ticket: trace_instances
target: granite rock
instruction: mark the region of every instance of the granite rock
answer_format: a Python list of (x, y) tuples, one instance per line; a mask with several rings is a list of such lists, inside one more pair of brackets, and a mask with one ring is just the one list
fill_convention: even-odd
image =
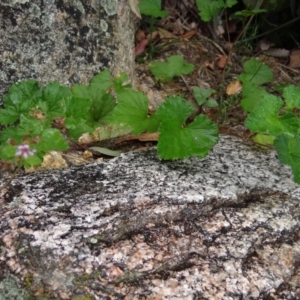
[(134, 21), (127, 0), (13, 0), (0, 0), (0, 104), (3, 95), (7, 92), (10, 85), (20, 80), (33, 78), (39, 80), (43, 85), (52, 81), (57, 81), (68, 86), (77, 83), (87, 83), (97, 73), (106, 68), (110, 68), (114, 75), (122, 71), (132, 76), (134, 63)]
[(0, 298), (4, 299), (11, 292), (20, 295), (34, 295), (38, 299), (77, 299), (270, 299), (300, 299), (300, 187), (293, 182), (290, 169), (278, 162), (275, 152), (265, 152), (255, 149), (232, 137), (222, 136), (219, 143), (205, 159), (192, 158), (179, 161), (161, 161), (157, 156), (156, 149), (124, 154), (112, 160), (59, 170), (43, 171), (20, 176), (14, 180), (2, 200), (0, 216)]

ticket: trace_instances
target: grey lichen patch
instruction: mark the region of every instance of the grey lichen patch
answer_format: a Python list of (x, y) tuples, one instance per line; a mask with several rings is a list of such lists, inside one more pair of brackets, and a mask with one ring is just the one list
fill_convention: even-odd
[(116, 0), (102, 0), (102, 4), (106, 12), (109, 16), (115, 15), (117, 13), (118, 7), (118, 1)]
[(39, 18), (41, 15), (41, 11), (40, 7), (35, 4), (33, 4), (29, 9), (30, 15), (31, 13), (31, 18)]
[(108, 25), (106, 21), (105, 20), (101, 20), (100, 23), (100, 27), (103, 32), (106, 32), (108, 28)]
[(87, 13), (85, 11), (85, 9), (81, 1), (79, 0), (72, 0), (72, 2), (74, 6), (75, 7), (83, 14)]
[(28, 295), (27, 291), (20, 286), (18, 278), (12, 275), (9, 275), (0, 282), (0, 299), (8, 299), (21, 300), (28, 299), (29, 295)]
[(12, 191), (19, 187), (18, 197), (22, 198), (22, 205), (12, 208), (5, 207), (5, 213), (0, 214), (0, 244), (7, 249), (0, 257), (0, 265), (2, 273), (17, 275), (19, 279), (32, 275), (30, 292), (39, 290), (39, 282), (44, 283), (44, 290), (52, 294), (48, 299), (74, 299), (78, 296), (90, 295), (92, 299), (142, 299), (144, 295), (152, 295), (157, 298), (166, 294), (165, 300), (184, 299), (198, 299), (200, 294), (203, 299), (260, 299), (264, 298), (289, 299), (298, 299), (300, 277), (299, 266), (300, 248), (299, 239), (300, 189), (292, 180), (289, 168), (282, 166), (275, 157), (275, 152), (266, 153), (254, 150), (233, 137), (221, 137), (220, 142), (205, 159), (192, 158), (181, 161), (160, 161), (155, 149), (124, 154), (112, 160), (61, 170), (43, 171), (18, 177), (12, 183)]
[[(133, 55), (134, 35), (133, 22), (129, 14), (125, 13), (128, 6), (127, 0), (104, 1), (70, 0), (65, 1), (43, 0), (22, 1), (0, 0), (0, 59), (1, 63), (0, 78), (0, 106), (3, 96), (12, 84), (20, 80), (35, 78), (44, 86), (51, 81), (57, 81), (65, 85), (69, 86), (75, 83), (88, 83), (93, 76), (106, 68), (110, 68), (113, 74), (120, 72), (132, 73), (134, 65)], [(8, 15), (7, 5), (11, 6)], [(126, 29), (126, 34), (120, 32)]]
[(29, 0), (1, 0), (0, 3), (0, 5), (9, 6), (13, 7), (14, 6), (17, 4), (23, 4), (29, 2)]

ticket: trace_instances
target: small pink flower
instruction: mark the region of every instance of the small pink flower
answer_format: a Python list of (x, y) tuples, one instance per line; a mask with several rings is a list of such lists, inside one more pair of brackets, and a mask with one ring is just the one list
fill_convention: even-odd
[(27, 159), (29, 155), (30, 156), (33, 156), (35, 154), (36, 150), (37, 149), (30, 150), (29, 145), (27, 144), (23, 144), (25, 145), (19, 145), (17, 148), (17, 153), (16, 151), (15, 156), (23, 156), (24, 159)]

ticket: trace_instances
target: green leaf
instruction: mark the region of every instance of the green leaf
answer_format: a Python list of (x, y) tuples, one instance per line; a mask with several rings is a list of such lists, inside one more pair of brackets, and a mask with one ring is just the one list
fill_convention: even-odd
[(53, 119), (56, 117), (64, 116), (63, 115), (62, 99), (69, 97), (73, 96), (72, 95), (71, 90), (66, 87), (62, 86), (58, 83), (56, 82), (52, 82), (47, 85), (43, 91), (43, 100), (39, 101), (37, 109), (41, 107), (42, 110), (49, 119)]
[(73, 96), (63, 99), (63, 105), (65, 112), (65, 118), (64, 123), (68, 131), (68, 136), (74, 140), (76, 140), (84, 133), (91, 133), (97, 125), (94, 121), (91, 110), (91, 104), (92, 100), (87, 98), (78, 98)]
[(22, 115), (20, 119), (20, 123), (18, 127), (17, 128), (18, 131), (24, 135), (27, 135), (32, 137), (37, 136), (38, 136), (42, 133), (45, 128), (45, 124), (39, 120), (36, 119), (29, 116)]
[[(28, 113), (30, 110), (35, 104), (37, 100), (32, 98), (26, 98), (24, 101), (19, 94), (14, 93), (9, 95), (9, 102), (11, 102), (11, 105), (6, 105), (5, 104), (6, 108), (10, 108), (13, 109), (20, 115), (24, 113)], [(8, 99), (6, 96), (6, 100)], [(8, 102), (7, 100), (6, 102)]]
[(275, 137), (270, 135), (264, 134), (258, 134), (252, 139), (257, 143), (263, 145), (273, 145), (275, 138)]
[(229, 8), (238, 3), (237, 2), (236, 0), (228, 0), (224, 2), (223, 0), (196, 0), (196, 2), (199, 12), (199, 14), (202, 20), (206, 22), (210, 21), (212, 19), (220, 14), (221, 10), (228, 7)]
[(167, 16), (168, 14), (168, 12), (164, 10), (161, 10), (161, 0), (140, 0), (139, 8), (141, 13), (142, 14), (154, 17), (155, 18), (162, 18)]
[(3, 99), (4, 106), (7, 107), (12, 106), (16, 108), (16, 111), (20, 112), (28, 111), (31, 106), (41, 97), (41, 93), (40, 89), (39, 84), (36, 80), (26, 80), (28, 81), (23, 81), (13, 84), (9, 89), (9, 93), (4, 96)]
[(19, 119), (19, 113), (15, 111), (16, 110), (12, 107), (8, 107), (7, 109), (0, 109), (0, 124), (4, 124), (3, 125), (7, 124), (11, 124), (15, 122)]
[[(13, 84), (9, 89), (9, 93), (4, 96), (3, 99), (4, 106), (12, 113), (14, 110), (18, 115), (24, 114), (28, 114), (31, 108), (38, 102), (42, 95), (38, 82), (34, 80), (26, 80), (28, 81), (23, 81)], [(5, 118), (5, 120), (10, 122), (13, 120), (15, 121), (19, 118)], [(5, 117), (8, 117), (7, 112)]]
[(5, 143), (10, 140), (13, 140), (18, 143), (21, 143), (25, 134), (26, 133), (19, 132), (19, 128), (17, 127), (9, 127), (0, 132), (0, 143)]
[(241, 74), (238, 78), (241, 82), (245, 83), (246, 82), (251, 82), (257, 85), (260, 85), (269, 82), (273, 79), (273, 74), (269, 67), (259, 61), (255, 59), (253, 59), (246, 62), (245, 61), (244, 68), (244, 73)]
[(1, 132), (0, 137), (0, 142), (6, 142), (11, 139), (20, 144), (23, 140), (23, 137), (27, 137), (29, 139), (35, 138), (41, 136), (42, 132), (45, 130), (45, 126), (47, 126), (47, 124), (29, 116), (22, 115), (20, 120), (20, 124), (18, 126), (10, 127), (7, 128)]
[(160, 134), (158, 140), (158, 150), (159, 156), (163, 159), (182, 159), (191, 156), (195, 156), (202, 158), (206, 156), (214, 145), (218, 142), (218, 130), (217, 125), (204, 115), (199, 115), (192, 123), (185, 127), (183, 127), (174, 120), (169, 119), (161, 124), (159, 128)]
[(37, 153), (36, 155), (30, 156), (25, 160), (24, 161), (23, 163), (25, 168), (31, 168), (29, 167), (39, 166), (41, 165), (43, 161), (43, 157), (40, 157)]
[(116, 104), (115, 98), (112, 95), (108, 94), (104, 94), (100, 99), (100, 97), (96, 99), (92, 102), (90, 111), (92, 115), (94, 121), (98, 121), (105, 122), (110, 116)]
[(43, 93), (43, 100), (48, 102), (54, 104), (58, 102), (64, 98), (69, 97), (72, 95), (70, 89), (64, 86), (62, 86), (57, 82), (53, 82), (51, 83), (50, 83), (44, 88)]
[(230, 8), (238, 3), (238, 1), (236, 0), (227, 0), (226, 3), (226, 7)]
[(205, 107), (211, 108), (218, 107), (219, 104), (218, 103), (215, 99), (209, 99), (202, 105)]
[(158, 128), (159, 122), (154, 116), (155, 115), (149, 116), (148, 113), (148, 100), (146, 96), (142, 93), (137, 91), (127, 91), (118, 95), (118, 104), (115, 108), (111, 117), (111, 121), (114, 123), (123, 123), (131, 127), (133, 134), (139, 134), (145, 131), (149, 130), (153, 133), (153, 130)]
[(150, 63), (149, 67), (152, 74), (155, 76), (156, 80), (160, 80), (164, 82), (168, 82), (171, 81), (174, 76), (177, 76), (186, 75), (190, 73), (194, 70), (194, 66), (193, 64), (185, 63), (182, 56), (178, 55), (174, 55), (176, 56), (170, 56), (167, 60), (167, 62), (154, 62)]
[(244, 111), (249, 112), (253, 111), (253, 110), (258, 104), (264, 96), (268, 95), (268, 93), (262, 88), (258, 87), (255, 83), (251, 82), (244, 82), (242, 88), (243, 98), (241, 102), (241, 105), (244, 110)]
[(40, 136), (44, 129), (44, 123), (31, 117), (23, 115), (21, 115), (20, 123), (18, 126), (10, 127), (7, 128), (0, 133), (0, 142), (6, 142), (11, 139), (18, 143), (20, 143), (23, 141), (23, 137), (32, 138), (36, 138), (34, 137)]
[[(86, 99), (86, 109), (85, 111), (89, 110), (89, 114), (95, 122), (104, 121), (103, 119), (109, 116), (116, 104), (113, 95), (107, 94), (107, 90), (112, 87), (112, 84), (110, 75), (109, 70), (103, 71), (92, 79), (90, 85), (88, 86), (80, 84), (75, 84), (72, 88), (73, 97), (77, 98)], [(124, 80), (124, 75), (121, 75), (121, 80)]]
[[(75, 116), (78, 117), (84, 117), (83, 115), (87, 113), (89, 114), (89, 118), (91, 118), (95, 121), (98, 121), (102, 112), (101, 107), (102, 98), (105, 94), (105, 92), (91, 89), (89, 86), (79, 84), (75, 84), (72, 88), (73, 99), (77, 99), (79, 100), (74, 100), (79, 103), (79, 107), (84, 106), (84, 109), (83, 114), (80, 113)], [(67, 112), (68, 116), (72, 116), (72, 106), (75, 110), (76, 109), (76, 105), (72, 105), (71, 107), (67, 109), (66, 114)], [(66, 104), (70, 101), (69, 99)]]
[(62, 105), (64, 112), (64, 113), (67, 118), (69, 117), (78, 118), (82, 118), (86, 119), (89, 111), (90, 110), (91, 100), (87, 98), (67, 97), (69, 98), (64, 98), (62, 101)]
[(289, 110), (296, 108), (300, 109), (300, 88), (294, 85), (290, 85), (286, 87), (285, 86), (283, 93), (284, 99), (285, 97), (286, 106), (285, 108)]
[(76, 141), (77, 141), (80, 136), (85, 133), (92, 133), (94, 129), (94, 127), (92, 123), (87, 123), (87, 121), (85, 119), (69, 117), (70, 118), (65, 119), (65, 126), (68, 130), (68, 136), (72, 139)]
[(294, 181), (299, 184), (300, 184), (300, 136), (298, 135), (292, 138), (283, 134), (277, 137), (274, 143), (274, 145), (278, 153), (279, 160), (283, 163), (289, 165), (292, 169), (292, 170), (294, 177)]
[(126, 91), (127, 90), (133, 87), (132, 86), (131, 84), (126, 84), (126, 83), (128, 80), (128, 75), (125, 73), (121, 73), (120, 75), (115, 77), (113, 80), (113, 85), (115, 92), (119, 94)]
[(131, 133), (131, 129), (130, 127), (125, 125), (126, 124), (122, 124), (114, 125), (111, 124), (107, 125), (103, 125), (99, 127), (96, 128), (92, 133), (93, 139), (96, 141), (100, 141), (108, 139), (110, 139), (125, 135)]
[(162, 122), (159, 128), (158, 151), (161, 158), (166, 159), (174, 159), (183, 158), (194, 155), (200, 157), (204, 157), (218, 140), (218, 130), (216, 125), (205, 116), (203, 115), (198, 116), (191, 124), (185, 126), (185, 122), (194, 110), (194, 106), (181, 97), (168, 97), (164, 103), (160, 105), (155, 114), (156, 118), (162, 121)]
[(254, 9), (252, 10), (247, 10), (239, 11), (234, 13), (235, 16), (241, 16), (245, 18), (246, 18), (250, 17), (254, 15), (254, 16), (258, 14), (267, 12), (267, 10), (263, 9)]
[(37, 150), (45, 153), (54, 150), (67, 150), (69, 146), (67, 142), (62, 136), (59, 130), (51, 128), (49, 128), (44, 130), (41, 136), (41, 142), (35, 145), (35, 146)]
[(90, 88), (94, 90), (105, 92), (107, 92), (109, 88), (111, 88), (112, 85), (110, 72), (109, 69), (106, 69), (101, 72), (93, 77), (90, 82)]
[(7, 161), (11, 160), (15, 158), (15, 155), (17, 151), (17, 147), (12, 145), (8, 143), (2, 143), (0, 147), (0, 159), (6, 160)]
[(245, 126), (254, 132), (265, 133), (276, 136), (281, 133), (287, 133), (294, 134), (298, 131), (299, 125), (298, 119), (295, 114), (289, 113), (285, 114), (280, 117), (278, 116), (283, 103), (281, 99), (275, 96), (269, 94), (264, 96), (262, 100), (259, 105), (254, 108), (245, 121)]
[(225, 7), (224, 1), (206, 0), (196, 0), (196, 2), (199, 12), (199, 14), (201, 18), (204, 22), (209, 22), (212, 18), (220, 14), (221, 9)]
[(183, 124), (193, 111), (194, 110), (194, 106), (190, 103), (188, 102), (184, 99), (178, 96), (174, 97), (168, 97), (158, 108), (155, 114), (156, 118), (157, 118), (162, 121), (170, 121), (176, 123), (180, 126)]
[(115, 157), (120, 155), (121, 153), (121, 152), (108, 149), (109, 148), (97, 147), (90, 147), (89, 149), (100, 153), (108, 156), (112, 156)]
[(207, 100), (207, 98), (211, 96), (213, 94), (214, 90), (210, 89), (202, 89), (196, 86), (192, 87), (194, 95), (195, 98), (199, 106), (203, 105)]

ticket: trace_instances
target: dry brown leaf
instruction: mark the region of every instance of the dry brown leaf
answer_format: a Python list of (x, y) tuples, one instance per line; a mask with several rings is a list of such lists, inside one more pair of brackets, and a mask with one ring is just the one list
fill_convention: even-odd
[(241, 91), (242, 87), (241, 83), (237, 80), (232, 82), (227, 86), (226, 90), (226, 94), (230, 96), (238, 93)]
[(115, 140), (115, 144), (117, 144), (121, 143), (125, 141), (137, 140), (142, 141), (157, 141), (159, 134), (160, 133), (156, 132), (154, 133), (143, 133), (139, 135), (128, 135), (118, 138)]
[(0, 160), (0, 171), (2, 172), (6, 172), (4, 171), (10, 172), (14, 171), (16, 167), (12, 164), (8, 162)]
[(139, 0), (129, 0), (128, 3), (129, 1), (129, 5), (132, 12), (140, 19), (142, 18), (140, 13), (139, 6)]
[(160, 38), (163, 39), (163, 38), (168, 39), (173, 39), (177, 37), (172, 33), (164, 29), (160, 28), (157, 29), (157, 30)]
[(146, 34), (145, 31), (141, 30), (138, 30), (135, 36), (136, 41), (139, 42), (140, 42), (146, 38)]
[(139, 44), (136, 45), (135, 50), (135, 55), (136, 57), (143, 53), (144, 53), (145, 50), (148, 45), (149, 41), (148, 39), (146, 39), (142, 40)]
[(291, 68), (300, 68), (300, 49), (298, 49), (296, 50), (292, 52), (291, 52), (290, 56), (290, 60), (288, 66)]
[(86, 159), (92, 158), (93, 156), (93, 155), (90, 151), (86, 150), (85, 150), (83, 154), (83, 158)]
[(37, 119), (40, 120), (44, 120), (45, 118), (45, 114), (41, 111), (31, 111), (31, 116), (32, 116)]
[(194, 36), (198, 31), (198, 29), (193, 29), (195, 30), (191, 30), (186, 33), (180, 37), (183, 39), (188, 40)]
[(228, 57), (226, 56), (221, 56), (217, 58), (215, 62), (215, 68), (218, 69), (224, 69), (227, 63), (227, 61)]

